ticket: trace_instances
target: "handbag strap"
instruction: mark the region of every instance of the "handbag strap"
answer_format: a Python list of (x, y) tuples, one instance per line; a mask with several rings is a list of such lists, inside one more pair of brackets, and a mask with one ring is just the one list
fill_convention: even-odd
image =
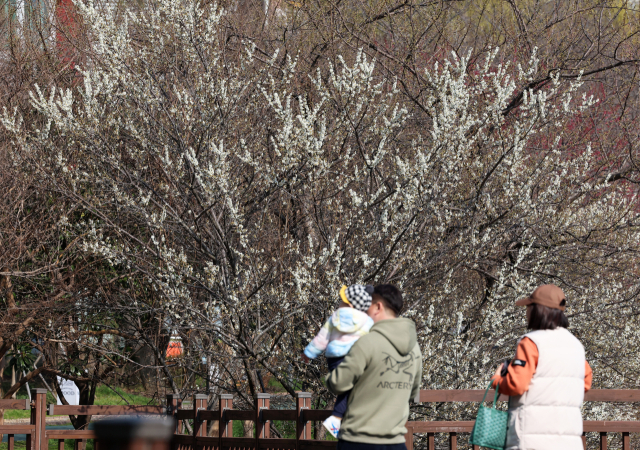
[[(492, 408), (496, 409), (496, 403), (498, 396), (499, 387), (500, 383), (499, 382), (496, 386)], [(491, 389), (493, 383), (493, 379), (489, 384), (485, 392), (483, 399), (481, 403), (484, 403), (486, 399), (489, 389)]]
[(486, 399), (486, 397), (490, 388), (492, 387), (493, 381), (490, 381), (490, 382), (485, 392), (483, 399), (481, 403), (484, 403)]
[(493, 406), (494, 410), (496, 407), (496, 403), (499, 393), (499, 387), (500, 383), (498, 382), (496, 386), (494, 397)]

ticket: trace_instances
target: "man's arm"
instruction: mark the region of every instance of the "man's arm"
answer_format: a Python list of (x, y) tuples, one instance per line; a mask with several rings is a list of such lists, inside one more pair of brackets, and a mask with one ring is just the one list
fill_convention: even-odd
[(344, 359), (327, 377), (326, 382), (328, 389), (334, 394), (339, 395), (352, 389), (355, 385), (367, 366), (367, 357), (358, 344), (358, 342), (356, 342)]
[(416, 344), (414, 351), (417, 355), (416, 365), (417, 365), (415, 373), (413, 385), (410, 399), (411, 398), (414, 402), (419, 403), (419, 397), (421, 386), (423, 365), (422, 362), (422, 356), (418, 345)]

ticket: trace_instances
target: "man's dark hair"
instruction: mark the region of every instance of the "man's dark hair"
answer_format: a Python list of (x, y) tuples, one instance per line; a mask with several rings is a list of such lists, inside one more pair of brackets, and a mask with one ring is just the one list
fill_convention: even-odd
[(558, 309), (548, 307), (534, 303), (531, 305), (532, 309), (528, 326), (529, 329), (538, 330), (552, 330), (558, 327), (569, 328), (569, 322), (563, 311)]
[(387, 284), (384, 284), (375, 286), (373, 296), (373, 303), (380, 301), (388, 309), (394, 312), (396, 316), (399, 316), (403, 308), (403, 303), (402, 294), (398, 288), (393, 285)]

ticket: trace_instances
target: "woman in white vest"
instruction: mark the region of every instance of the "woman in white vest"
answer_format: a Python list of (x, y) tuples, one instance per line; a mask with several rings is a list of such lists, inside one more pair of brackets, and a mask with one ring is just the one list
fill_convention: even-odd
[(569, 324), (564, 312), (566, 305), (565, 295), (561, 289), (554, 285), (539, 286), (529, 297), (518, 301), (516, 305), (527, 307), (528, 328), (532, 330), (518, 341), (515, 358), (499, 367), (494, 376), (494, 388), (499, 382), (499, 392), (509, 396), (509, 417), (506, 450), (583, 450), (583, 423), (581, 409), (585, 392), (591, 388), (592, 371), (585, 358), (584, 346), (567, 330)]

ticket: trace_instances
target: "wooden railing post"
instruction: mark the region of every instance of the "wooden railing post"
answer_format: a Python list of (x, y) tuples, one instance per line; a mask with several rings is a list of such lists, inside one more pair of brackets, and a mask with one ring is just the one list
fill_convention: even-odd
[(435, 450), (435, 434), (431, 432), (427, 433), (427, 450)]
[(260, 439), (265, 439), (270, 437), (270, 425), (267, 421), (263, 421), (261, 411), (269, 409), (270, 405), (270, 394), (266, 393), (258, 393), (257, 398), (255, 402), (255, 410), (256, 416), (255, 420), (256, 434), (256, 439), (255, 450), (260, 450)]
[(48, 442), (45, 437), (46, 423), (46, 399), (47, 389), (41, 388), (36, 388), (31, 390), (32, 395), (31, 414), (31, 419), (30, 424), (35, 425), (35, 429), (31, 445), (36, 450), (48, 450)]
[(304, 410), (310, 409), (311, 405), (311, 393), (307, 392), (296, 392), (296, 450), (300, 450), (300, 441), (311, 439), (311, 424), (304, 419)]
[(193, 412), (194, 416), (193, 427), (193, 434), (194, 438), (199, 437), (205, 437), (207, 434), (207, 430), (205, 426), (202, 426), (202, 422), (197, 411), (202, 410), (206, 410), (208, 405), (208, 395), (202, 394), (194, 394), (193, 399)]
[(405, 435), (405, 442), (407, 450), (413, 450), (413, 440), (414, 434), (413, 427), (407, 427), (407, 432)]
[(455, 432), (450, 432), (449, 441), (449, 449), (452, 450), (457, 450), (457, 433)]
[(167, 394), (166, 399), (167, 415), (172, 416), (174, 419), (176, 426), (176, 433), (181, 435), (182, 431), (182, 423), (177, 420), (177, 412), (179, 408), (180, 408), (182, 404), (182, 400), (180, 395), (174, 394)]
[(623, 432), (622, 434), (623, 446), (623, 450), (629, 450), (631, 449), (630, 444), (630, 433), (628, 432)]
[(233, 409), (233, 394), (221, 394), (219, 401), (219, 411), (220, 415), (219, 428), (219, 443), (218, 450), (223, 450), (223, 437), (233, 437), (233, 430), (232, 421), (226, 419), (224, 414), (225, 410), (229, 410)]
[(607, 450), (608, 440), (608, 436), (607, 432), (600, 432), (600, 450)]

